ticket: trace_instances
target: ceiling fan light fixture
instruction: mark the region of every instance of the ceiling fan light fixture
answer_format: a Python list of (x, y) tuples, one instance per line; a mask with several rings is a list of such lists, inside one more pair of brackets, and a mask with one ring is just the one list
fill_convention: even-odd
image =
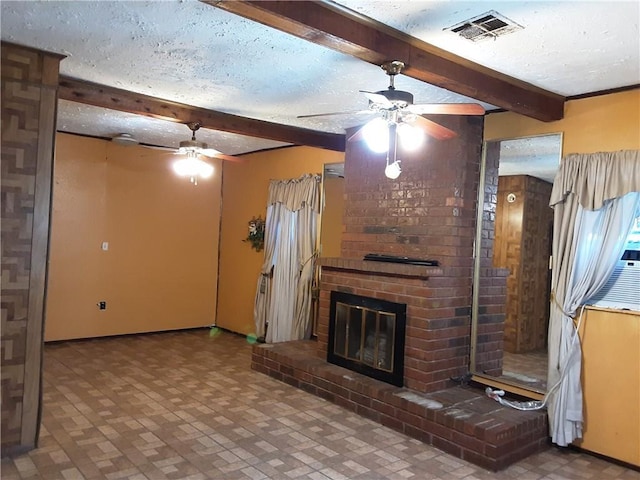
[(199, 161), (198, 170), (198, 174), (200, 178), (206, 179), (211, 177), (214, 171), (214, 167), (211, 165), (203, 161)]
[(397, 132), (403, 149), (410, 151), (417, 151), (423, 144), (425, 139), (425, 135), (423, 130), (409, 123), (403, 122), (398, 125)]
[(401, 173), (400, 162), (399, 160), (396, 160), (392, 163), (386, 165), (385, 172), (384, 172), (386, 177), (390, 179), (397, 179)]
[(372, 120), (365, 125), (362, 130), (362, 134), (369, 149), (376, 153), (383, 153), (388, 151), (389, 145), (389, 128), (386, 120), (382, 118), (378, 117)]
[(178, 176), (185, 177), (189, 177), (191, 182), (197, 185), (198, 179), (205, 179), (211, 177), (214, 171), (213, 166), (197, 158), (197, 154), (190, 150), (185, 158), (180, 159), (174, 162), (172, 166), (174, 171)]
[(199, 151), (208, 149), (208, 144), (194, 140), (180, 141), (180, 146), (177, 153), (185, 154), (191, 151), (199, 153)]

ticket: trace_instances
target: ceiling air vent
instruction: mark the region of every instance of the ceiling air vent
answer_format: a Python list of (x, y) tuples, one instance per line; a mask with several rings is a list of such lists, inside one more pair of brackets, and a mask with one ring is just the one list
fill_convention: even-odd
[(490, 38), (494, 39), (498, 37), (524, 28), (524, 27), (501, 15), (497, 12), (492, 10), (468, 20), (459, 23), (451, 27), (444, 28), (467, 39), (475, 42)]

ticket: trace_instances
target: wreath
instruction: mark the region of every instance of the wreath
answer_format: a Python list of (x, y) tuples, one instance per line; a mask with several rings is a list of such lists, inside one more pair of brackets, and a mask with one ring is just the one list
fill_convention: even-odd
[(250, 243), (252, 248), (259, 252), (263, 250), (264, 246), (265, 222), (260, 216), (256, 217), (258, 218), (254, 217), (248, 222), (248, 234), (244, 242)]

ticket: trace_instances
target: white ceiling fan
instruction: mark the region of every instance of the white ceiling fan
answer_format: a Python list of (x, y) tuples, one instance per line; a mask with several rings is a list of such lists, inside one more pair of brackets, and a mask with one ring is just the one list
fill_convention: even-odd
[(175, 173), (180, 176), (189, 178), (194, 185), (198, 185), (198, 178), (204, 179), (208, 178), (213, 174), (214, 168), (211, 164), (199, 158), (201, 156), (225, 160), (238, 161), (235, 157), (223, 154), (217, 150), (209, 148), (207, 144), (196, 140), (196, 131), (202, 126), (197, 122), (191, 122), (186, 125), (192, 130), (192, 135), (190, 140), (181, 141), (177, 153), (185, 157), (174, 162), (173, 167)]
[[(413, 104), (414, 96), (409, 92), (395, 89), (394, 79), (402, 70), (405, 66), (404, 62), (396, 60), (384, 63), (381, 67), (389, 77), (390, 83), (388, 89), (375, 92), (360, 90), (369, 100), (368, 110), (353, 112), (338, 112), (298, 116), (298, 118), (308, 118), (326, 116), (352, 114), (374, 114), (389, 124), (409, 124), (419, 127), (429, 135), (438, 139), (447, 139), (457, 136), (455, 132), (435, 122), (422, 117), (423, 114), (468, 115), (484, 115), (485, 111), (481, 105), (474, 103), (433, 104)], [(362, 131), (361, 129), (348, 140), (357, 139)]]
[(192, 132), (192, 135), (190, 140), (181, 141), (177, 153), (182, 154), (189, 154), (202, 155), (211, 158), (217, 158), (230, 161), (241, 161), (236, 157), (231, 156), (209, 147), (208, 144), (200, 141), (196, 140), (196, 132), (201, 126), (201, 124), (197, 122), (191, 122), (186, 124)]
[(173, 169), (176, 174), (183, 177), (188, 177), (194, 185), (198, 185), (198, 179), (204, 179), (208, 178), (213, 174), (214, 166), (199, 157), (215, 158), (237, 162), (242, 160), (236, 157), (224, 154), (214, 149), (210, 148), (207, 144), (196, 139), (196, 132), (202, 125), (197, 122), (191, 122), (186, 124), (192, 132), (192, 137), (188, 140), (181, 141), (178, 149), (141, 143), (131, 135), (126, 133), (122, 133), (112, 137), (112, 141), (121, 145), (140, 145), (144, 147), (168, 151), (180, 157), (173, 164)]
[(413, 104), (413, 93), (395, 89), (394, 79), (406, 65), (400, 61), (391, 61), (380, 65), (390, 78), (389, 87), (385, 90), (374, 92), (360, 90), (369, 100), (368, 109), (360, 112), (338, 112), (325, 114), (307, 115), (298, 118), (303, 118), (354, 113), (374, 114), (375, 118), (368, 122), (349, 137), (348, 141), (364, 139), (369, 148), (376, 153), (386, 153), (386, 162), (385, 175), (391, 179), (396, 179), (401, 174), (400, 161), (397, 150), (399, 145), (405, 150), (417, 150), (423, 142), (425, 133), (439, 140), (446, 140), (457, 136), (456, 132), (440, 124), (421, 116), (425, 114), (468, 115), (484, 115), (485, 111), (481, 105), (473, 103), (439, 104)]
[(138, 145), (149, 148), (171, 152), (182, 155), (203, 156), (211, 158), (218, 158), (224, 160), (237, 162), (242, 160), (240, 158), (225, 154), (215, 149), (209, 147), (207, 143), (196, 140), (196, 133), (201, 127), (200, 122), (190, 122), (185, 125), (193, 132), (191, 138), (180, 142), (179, 148), (167, 147), (139, 142), (134, 136), (128, 133), (120, 133), (110, 139), (115, 143), (126, 146)]

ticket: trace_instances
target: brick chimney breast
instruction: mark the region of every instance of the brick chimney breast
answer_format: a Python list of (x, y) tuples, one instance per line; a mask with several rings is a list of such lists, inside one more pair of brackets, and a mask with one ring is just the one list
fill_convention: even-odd
[[(458, 134), (454, 139), (440, 141), (429, 137), (420, 151), (409, 153), (398, 151), (402, 172), (394, 181), (384, 175), (386, 155), (370, 152), (362, 141), (348, 142), (345, 157), (345, 204), (341, 259), (320, 259), (322, 271), (318, 328), (318, 355), (325, 358), (327, 352), (330, 291), (340, 291), (407, 304), (407, 317), (405, 345), (404, 383), (406, 387), (425, 393), (452, 386), (450, 378), (467, 373), (469, 364), (470, 316), (477, 195), (483, 138), (483, 117), (467, 116), (430, 116)], [(384, 254), (438, 260), (440, 268), (419, 267), (411, 265), (377, 266), (362, 260), (369, 253)]]

